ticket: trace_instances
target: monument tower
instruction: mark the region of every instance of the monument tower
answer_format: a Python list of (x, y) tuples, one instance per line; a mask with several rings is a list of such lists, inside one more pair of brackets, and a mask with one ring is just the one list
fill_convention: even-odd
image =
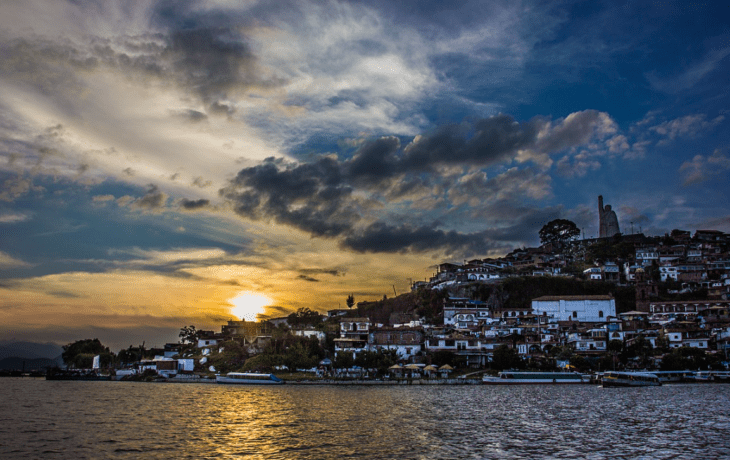
[(599, 238), (611, 237), (620, 233), (619, 226), (616, 214), (608, 204), (604, 208), (602, 195), (598, 196), (599, 220)]

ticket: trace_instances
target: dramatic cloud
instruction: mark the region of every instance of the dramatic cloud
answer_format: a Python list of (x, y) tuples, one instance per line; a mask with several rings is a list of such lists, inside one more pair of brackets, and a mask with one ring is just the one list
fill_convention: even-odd
[(318, 236), (335, 236), (350, 230), (353, 223), (359, 220), (357, 209), (358, 200), (352, 196), (352, 189), (343, 180), (339, 165), (332, 158), (323, 158), (314, 163), (298, 165), (289, 164), (270, 158), (261, 165), (241, 170), (229, 186), (221, 191), (221, 195), (234, 202), (234, 210), (241, 215), (255, 219), (273, 219), (278, 223), (293, 226)]
[(438, 250), (450, 255), (455, 254), (462, 254), (468, 256), (487, 253), (491, 245), (488, 241), (485, 234), (464, 234), (453, 231), (445, 231), (433, 228), (423, 227), (413, 227), (409, 225), (394, 226), (381, 222), (376, 222), (346, 238), (343, 243), (345, 247), (360, 252), (400, 252), (409, 251), (418, 252)]
[[(552, 194), (550, 176), (539, 170), (528, 166), (526, 151), (532, 151), (534, 158), (581, 146), (615, 133), (616, 125), (605, 113), (584, 110), (553, 123), (542, 117), (522, 124), (504, 114), (457, 125), (446, 125), (431, 133), (420, 135), (403, 147), (399, 137), (390, 136), (365, 141), (346, 159), (324, 156), (310, 163), (296, 163), (270, 158), (260, 165), (242, 169), (228, 187), (221, 190), (221, 195), (232, 202), (235, 210), (239, 215), (255, 220), (270, 220), (297, 228), (314, 236), (338, 238), (344, 247), (360, 252), (443, 251), (455, 253), (461, 250), (472, 253), (493, 248), (482, 232), (494, 225), (494, 218), (482, 223), (481, 228), (466, 232), (453, 223), (463, 219), (457, 214), (488, 215), (490, 206), (499, 202), (517, 202), (518, 198), (544, 199)], [(423, 209), (419, 216), (411, 215), (412, 225), (396, 226), (386, 223), (398, 219), (405, 209), (399, 209), (392, 201), (397, 200), (398, 206)], [(505, 170), (500, 169), (515, 162), (521, 165)], [(499, 171), (492, 177), (486, 172), (491, 169)], [(594, 170), (601, 165), (594, 161), (590, 165)], [(459, 210), (469, 205), (471, 210)], [(579, 155), (574, 162), (583, 161)]]
[(533, 122), (521, 125), (512, 118), (506, 115), (499, 115), (485, 119), (479, 120), (471, 126), (450, 126), (442, 128), (434, 134), (419, 138), (405, 148), (403, 163), (407, 168), (416, 170), (440, 165), (459, 164), (487, 166), (504, 161), (513, 156), (518, 150), (533, 145), (537, 135), (538, 126)]
[[(725, 6), (718, 2), (694, 3), (685, 17), (660, 3), (591, 4), (523, 1), (418, 2), (276, 0), (232, 1), (9, 0), (0, 5), (0, 252), (2, 323), (48, 332), (48, 324), (78, 324), (73, 331), (83, 336), (97, 324), (110, 324), (109, 337), (121, 337), (120, 331), (173, 330), (187, 323), (212, 329), (231, 316), (228, 300), (242, 293), (264, 293), (273, 300), (267, 312), (280, 317), (303, 306), (323, 311), (343, 303), (349, 293), (368, 300), (408, 288), (408, 278), (428, 278), (435, 263), (467, 257), (498, 256), (537, 243), (540, 227), (555, 218), (571, 218), (589, 236), (597, 234), (595, 197), (602, 193), (618, 212), (623, 231), (631, 220), (645, 229), (697, 228), (715, 223), (726, 232), (728, 154), (728, 51)], [(61, 318), (58, 311), (85, 312)]]

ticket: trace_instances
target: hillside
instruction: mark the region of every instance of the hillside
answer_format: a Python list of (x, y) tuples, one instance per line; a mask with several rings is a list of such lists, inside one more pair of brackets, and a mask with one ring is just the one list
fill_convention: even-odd
[(14, 357), (10, 357), (0, 360), (0, 370), (35, 371), (44, 371), (49, 367), (62, 366), (63, 362), (60, 356), (56, 359), (39, 358), (33, 359), (29, 359)]
[(635, 287), (617, 286), (610, 283), (594, 281), (585, 281), (572, 278), (552, 277), (513, 277), (496, 284), (475, 283), (462, 285), (447, 292), (424, 290), (403, 294), (396, 297), (370, 302), (359, 302), (352, 315), (367, 317), (377, 323), (388, 324), (392, 313), (415, 313), (432, 324), (440, 320), (443, 308), (443, 300), (448, 297), (466, 297), (487, 302), (493, 308), (512, 307), (516, 308), (530, 305), (532, 299), (543, 296), (552, 295), (612, 295), (616, 300), (617, 313), (635, 310)]
[(63, 350), (61, 346), (51, 343), (40, 343), (20, 341), (0, 340), (0, 359), (14, 357), (28, 359), (35, 359), (39, 358), (54, 359), (62, 354)]

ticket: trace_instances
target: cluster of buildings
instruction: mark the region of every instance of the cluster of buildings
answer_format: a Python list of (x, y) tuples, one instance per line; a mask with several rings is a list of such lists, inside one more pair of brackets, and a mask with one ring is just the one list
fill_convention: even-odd
[(516, 249), (505, 257), (469, 260), (462, 263), (443, 263), (438, 266), (438, 270), (430, 279), (413, 283), (413, 289), (452, 289), (460, 285), (477, 282), (496, 283), (510, 276), (573, 276), (566, 268), (584, 265), (581, 276), (589, 280), (604, 281), (620, 284), (634, 284), (637, 268), (651, 273), (651, 280), (658, 282), (677, 282), (677, 293), (708, 289), (710, 297), (726, 300), (730, 298), (730, 256), (727, 251), (730, 246), (730, 235), (716, 230), (697, 230), (692, 237), (688, 231), (674, 230), (671, 234), (660, 237), (646, 237), (641, 234), (613, 236), (622, 243), (633, 247), (633, 251), (626, 257), (607, 258), (603, 260), (592, 260), (590, 266), (585, 266), (591, 246), (608, 244), (606, 239), (585, 239), (573, 241), (564, 248), (557, 250), (550, 245), (533, 248)]
[[(698, 230), (692, 236), (689, 231), (675, 230), (663, 237), (647, 237), (642, 234), (621, 235), (615, 213), (599, 199), (599, 222), (601, 231), (600, 238), (573, 240), (565, 244), (518, 249), (503, 257), (440, 264), (437, 271), (429, 280), (413, 283), (412, 289), (442, 290), (451, 294), (444, 300), (441, 317), (432, 325), (409, 313), (394, 313), (387, 324), (377, 323), (366, 317), (352, 317), (350, 309), (328, 311), (329, 322), (339, 326), (336, 331), (320, 327), (292, 327), (290, 333), (317, 338), (324, 345), (328, 334), (334, 335), (334, 357), (386, 350), (394, 351), (402, 362), (424, 364), (434, 353), (451, 352), (471, 367), (485, 367), (492, 360), (495, 349), (503, 345), (513, 348), (522, 358), (540, 358), (557, 346), (587, 357), (598, 357), (607, 353), (611, 340), (617, 340), (628, 346), (641, 339), (665, 348), (691, 347), (721, 354), (726, 358), (730, 352), (730, 235), (714, 230)], [(529, 305), (507, 307), (455, 296), (460, 287), (481, 283), (498, 283), (511, 276), (577, 276), (589, 280), (636, 286), (636, 309), (618, 313), (615, 300), (610, 295), (576, 296), (546, 296), (532, 299)], [(271, 340), (271, 328), (287, 321), (285, 317), (262, 323), (231, 321), (218, 333), (201, 331), (197, 344), (205, 356), (227, 337), (236, 336), (252, 355), (261, 352)], [(659, 301), (659, 283), (670, 283), (676, 298), (687, 299), (700, 289), (707, 289), (701, 300)], [(621, 245), (620, 255), (596, 257), (596, 247)], [(166, 350), (172, 357), (175, 350)]]
[[(371, 323), (367, 318), (342, 318), (339, 338), (335, 340), (335, 353), (357, 353), (365, 350), (394, 349), (403, 360), (419, 360), (422, 355), (446, 350), (462, 357), (471, 366), (484, 366), (491, 360), (494, 349), (505, 344), (515, 349), (524, 358), (544, 356), (556, 345), (587, 357), (606, 354), (610, 340), (618, 340), (629, 346), (641, 337), (655, 346), (661, 345), (669, 348), (690, 347), (721, 353), (727, 358), (730, 348), (730, 258), (728, 254), (730, 235), (714, 230), (697, 230), (693, 236), (687, 231), (675, 230), (663, 237), (646, 237), (642, 234), (621, 235), (610, 207), (603, 207), (599, 196), (601, 227), (605, 232), (600, 238), (576, 240), (558, 249), (549, 244), (538, 248), (517, 249), (503, 258), (465, 260), (463, 264), (443, 263), (431, 279), (414, 283), (413, 290), (428, 289), (458, 292), (460, 287), (478, 283), (498, 283), (510, 276), (574, 276), (565, 268), (585, 263), (593, 245), (622, 244), (625, 255), (621, 258), (595, 260), (579, 274), (583, 279), (636, 286), (636, 310), (617, 314), (615, 300), (609, 296), (550, 296), (533, 299), (531, 303), (520, 308), (493, 307), (482, 301), (450, 296), (443, 306), (443, 323), (434, 325), (420, 324), (416, 326), (391, 322), (389, 326)], [(685, 294), (679, 298), (687, 299), (702, 288), (708, 290), (701, 300), (658, 301), (659, 283), (673, 282), (670, 294)]]
[(727, 354), (730, 350), (730, 301), (668, 302), (649, 302), (650, 311), (632, 311), (616, 314), (615, 298), (607, 296), (544, 296), (532, 300), (531, 305), (515, 309), (493, 309), (483, 302), (464, 298), (448, 298), (443, 306), (443, 323), (434, 325), (417, 323), (384, 325), (374, 323), (367, 318), (352, 318), (344, 317), (340, 319), (340, 336), (334, 340), (336, 354), (345, 353), (356, 355), (364, 351), (394, 350), (403, 362), (424, 362), (427, 355), (439, 352), (450, 352), (463, 358), (463, 362), (472, 367), (485, 367), (492, 359), (494, 350), (503, 344), (513, 348), (525, 359), (543, 357), (557, 346), (587, 357), (606, 354), (610, 340), (618, 340), (629, 346), (641, 336), (656, 347), (661, 339), (670, 349), (685, 346)]

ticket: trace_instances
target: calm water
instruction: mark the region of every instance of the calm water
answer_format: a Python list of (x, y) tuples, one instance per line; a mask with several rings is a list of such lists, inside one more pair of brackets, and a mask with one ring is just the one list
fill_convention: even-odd
[(508, 459), (525, 458), (636, 459), (730, 458), (730, 385), (672, 385), (642, 389), (603, 389), (594, 385), (529, 387), (513, 386), (379, 387), (291, 386), (269, 387), (113, 382), (70, 382), (9, 378), (0, 379), (0, 458), (239, 458), (292, 459), (360, 458), (373, 459)]

